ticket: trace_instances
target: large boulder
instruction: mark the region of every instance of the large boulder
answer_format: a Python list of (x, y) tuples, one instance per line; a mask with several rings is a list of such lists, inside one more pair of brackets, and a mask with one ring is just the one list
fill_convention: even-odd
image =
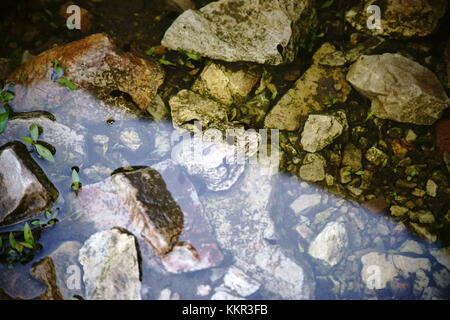
[(351, 66), (347, 75), (347, 79), (359, 93), (370, 99), (372, 103), (371, 110), (375, 116), (400, 122), (424, 125), (430, 125), (440, 118), (444, 109), (448, 107), (450, 101), (437, 77), (428, 69), (413, 61), (398, 54), (387, 53), (380, 55), (362, 56)]
[[(364, 0), (346, 12), (346, 20), (350, 22), (355, 29), (371, 35), (380, 35), (395, 38), (421, 37), (429, 35), (436, 29), (440, 19), (444, 16), (447, 6), (447, 1), (443, 0), (411, 0), (407, 1), (401, 0), (387, 0), (383, 1), (371, 0)], [(380, 20), (381, 28), (368, 28), (368, 22), (374, 11), (367, 10), (370, 5), (377, 5), (380, 9)]]
[(325, 110), (330, 103), (339, 102), (345, 102), (352, 88), (345, 79), (345, 69), (341, 67), (332, 67), (320, 65), (321, 59), (331, 53), (336, 51), (335, 47), (328, 43), (324, 43), (313, 56), (313, 64), (296, 82), (294, 86), (284, 95), (266, 116), (264, 126), (270, 128), (293, 131), (300, 127), (300, 118), (314, 112)]
[(210, 3), (199, 10), (187, 10), (177, 18), (166, 32), (162, 41), (162, 45), (174, 50), (181, 48), (189, 52), (195, 52), (210, 58), (232, 62), (241, 61), (254, 62), (264, 64), (278, 65), (285, 62), (292, 62), (297, 52), (298, 45), (300, 40), (306, 38), (315, 22), (316, 16), (313, 7), (313, 1), (307, 0), (254, 0), (250, 1), (232, 0), (221, 0)]
[(126, 230), (118, 228), (112, 229), (99, 232), (91, 236), (84, 244), (79, 253), (79, 261), (83, 268), (83, 279), (85, 287), (85, 298), (89, 300), (141, 300), (141, 270), (139, 258), (140, 253), (135, 237)]
[(156, 63), (139, 58), (131, 53), (123, 53), (117, 48), (112, 40), (103, 34), (94, 34), (83, 39), (50, 49), (40, 54), (18, 68), (8, 77), (7, 83), (15, 83), (16, 95), (13, 106), (16, 111), (21, 111), (29, 105), (35, 104), (36, 98), (55, 101), (55, 96), (64, 101), (64, 96), (68, 95), (67, 89), (54, 82), (54, 63), (57, 58), (61, 66), (66, 67), (63, 77), (74, 83), (77, 87), (87, 89), (102, 97), (108, 97), (113, 92), (120, 92), (127, 93), (141, 110), (145, 110), (156, 95), (158, 88), (164, 80), (164, 70)]
[(39, 166), (31, 157), (25, 145), (19, 142), (12, 142), (3, 145), (0, 149), (0, 225), (6, 225), (13, 224), (32, 217), (50, 208), (59, 196), (59, 192), (49, 180), (43, 171)]

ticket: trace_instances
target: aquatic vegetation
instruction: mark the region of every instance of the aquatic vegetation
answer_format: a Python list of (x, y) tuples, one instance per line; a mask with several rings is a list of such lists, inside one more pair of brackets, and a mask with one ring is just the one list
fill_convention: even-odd
[(58, 60), (56, 59), (55, 59), (53, 68), (53, 72), (51, 77), (52, 81), (56, 82), (68, 88), (72, 91), (75, 91), (76, 89), (75, 85), (69, 80), (66, 78), (61, 77), (64, 75), (66, 68), (61, 66)]
[(52, 152), (41, 144), (37, 143), (38, 142), (38, 138), (40, 134), (39, 132), (39, 128), (36, 124), (32, 124), (30, 127), (30, 134), (31, 138), (29, 137), (22, 137), (21, 139), (35, 148), (40, 157), (44, 158), (46, 160), (51, 162), (55, 162)]
[(8, 122), (10, 110), (9, 109), (8, 102), (14, 99), (15, 95), (14, 88), (11, 84), (8, 88), (0, 93), (0, 101), (3, 105), (3, 110), (0, 114), (0, 133), (2, 133), (6, 127), (7, 122)]
[(80, 191), (82, 188), (82, 184), (81, 184), (77, 169), (78, 168), (73, 168), (72, 171), (72, 188), (75, 192), (78, 197), (79, 190)]
[(14, 268), (15, 263), (18, 262), (25, 264), (29, 262), (34, 258), (35, 252), (42, 249), (42, 247), (35, 239), (32, 231), (28, 223), (25, 223), (23, 232), (23, 236), (16, 232), (16, 236), (20, 236), (23, 237), (23, 241), (18, 241), (12, 232), (9, 233), (9, 248), (3, 248), (3, 241), (0, 236), (0, 252), (6, 250), (8, 267), (10, 269)]

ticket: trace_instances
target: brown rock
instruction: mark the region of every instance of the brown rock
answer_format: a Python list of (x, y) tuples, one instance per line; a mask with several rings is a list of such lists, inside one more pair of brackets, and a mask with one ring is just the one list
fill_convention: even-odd
[(39, 300), (64, 300), (59, 289), (56, 284), (56, 273), (54, 265), (52, 259), (49, 257), (45, 257), (45, 258), (34, 264), (33, 265), (30, 272), (31, 276), (35, 279), (43, 282), (46, 287), (45, 293), (34, 299)]
[[(53, 48), (44, 52), (22, 65), (9, 76), (7, 83), (16, 83), (16, 98), (14, 102), (14, 110), (19, 111), (26, 108), (25, 104), (28, 100), (23, 98), (25, 94), (31, 94), (34, 88), (44, 88), (51, 91), (54, 83), (51, 79), (52, 69), (55, 59), (59, 60), (61, 66), (66, 67), (64, 77), (70, 80), (77, 86), (92, 91), (100, 96), (109, 96), (113, 90), (129, 94), (134, 102), (141, 110), (145, 110), (156, 95), (159, 86), (164, 82), (164, 72), (160, 65), (140, 58), (130, 53), (123, 53), (115, 46), (113, 41), (103, 34), (95, 34), (80, 40)], [(27, 90), (22, 90), (17, 84), (25, 86)]]

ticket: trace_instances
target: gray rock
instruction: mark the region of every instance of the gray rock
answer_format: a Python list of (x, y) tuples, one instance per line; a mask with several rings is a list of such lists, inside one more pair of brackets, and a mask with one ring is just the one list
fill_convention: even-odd
[(249, 277), (240, 269), (236, 267), (232, 266), (228, 270), (224, 277), (224, 285), (233, 290), (241, 296), (245, 297), (249, 296), (253, 294), (259, 289), (261, 285), (257, 282)]
[(394, 255), (375, 252), (371, 252), (362, 256), (361, 261), (363, 265), (361, 276), (363, 281), (369, 289), (382, 289), (386, 288), (387, 283), (393, 281), (396, 276), (414, 274), (420, 270), (425, 271), (431, 271), (431, 264), (429, 260), (425, 258), (413, 258), (401, 255)]
[(370, 147), (366, 153), (365, 158), (370, 162), (376, 165), (379, 165), (383, 163), (388, 157), (384, 152), (379, 149), (375, 147)]
[(159, 121), (168, 119), (170, 114), (170, 112), (159, 94), (155, 96), (155, 97), (147, 108), (147, 112), (152, 116), (155, 121)]
[(141, 146), (143, 142), (142, 142), (140, 137), (136, 129), (132, 128), (126, 128), (121, 132), (120, 136), (120, 140), (126, 147), (132, 151), (134, 151), (138, 150)]
[(297, 52), (298, 42), (305, 37), (316, 19), (315, 12), (313, 8), (312, 1), (306, 0), (247, 1), (229, 0), (220, 0), (209, 4), (199, 10), (187, 10), (176, 19), (166, 32), (161, 44), (173, 50), (181, 48), (189, 52), (198, 53), (209, 58), (233, 62), (240, 61), (257, 62), (255, 63), (278, 65), (284, 62), (292, 62)]
[(362, 154), (361, 150), (351, 143), (350, 143), (345, 146), (342, 161), (342, 165), (344, 166), (348, 166), (353, 170), (351, 171), (356, 172), (362, 169)]
[(432, 275), (433, 279), (437, 286), (443, 289), (448, 287), (450, 284), (450, 273), (447, 269), (443, 268), (442, 267), (439, 271), (435, 271)]
[(413, 290), (414, 297), (415, 296), (420, 297), (425, 289), (428, 287), (429, 283), (429, 279), (423, 270), (419, 269), (420, 270), (416, 271), (416, 277), (414, 281)]
[(303, 165), (301, 166), (299, 171), (300, 177), (304, 180), (312, 182), (322, 181), (325, 177), (325, 167), (326, 161), (322, 156), (318, 154), (308, 153), (305, 157), (303, 161)]
[(182, 90), (168, 100), (171, 108), (172, 121), (175, 128), (183, 128), (194, 132), (198, 132), (198, 130), (193, 122), (196, 121), (200, 122), (203, 129), (215, 128), (216, 129), (222, 130), (227, 127), (228, 119), (226, 108), (225, 106), (191, 91), (186, 90)]
[(382, 55), (362, 56), (351, 66), (347, 75), (347, 79), (355, 88), (358, 92), (372, 101), (371, 109), (376, 117), (402, 122), (423, 125), (430, 125), (440, 118), (444, 109), (448, 107), (450, 101), (437, 77), (428, 69), (413, 61), (398, 54), (387, 53)]
[[(330, 68), (319, 65), (319, 61), (328, 54), (335, 52), (335, 47), (328, 43), (324, 43), (313, 56), (313, 64), (296, 82), (294, 86), (285, 94), (271, 110), (266, 117), (264, 125), (267, 128), (272, 128), (292, 131), (297, 130), (300, 126), (300, 117), (309, 115), (310, 113), (324, 110), (329, 103), (330, 96), (337, 102), (345, 102), (352, 88), (345, 79), (345, 70), (342, 68)], [(338, 91), (336, 90), (335, 85), (342, 88)]]
[(390, 207), (390, 209), (391, 215), (397, 217), (404, 216), (409, 210), (408, 208), (399, 206), (398, 205), (394, 205)]
[(4, 145), (0, 148), (0, 190), (0, 225), (6, 225), (13, 224), (37, 215), (46, 210), (50, 209), (59, 196), (59, 192), (49, 180), (43, 171), (39, 166), (31, 157), (25, 145), (19, 142), (12, 142)]
[(409, 253), (407, 252), (414, 253), (420, 255), (424, 254), (425, 252), (422, 245), (416, 241), (412, 240), (406, 240), (401, 246), (399, 250), (401, 252)]
[(85, 287), (85, 298), (89, 300), (141, 300), (141, 280), (140, 282), (141, 272), (138, 258), (139, 250), (135, 237), (127, 231), (123, 229), (112, 228), (113, 229), (96, 233), (90, 237), (79, 251), (79, 261), (83, 268), (83, 279)]
[(50, 119), (44, 116), (34, 117), (28, 118), (27, 114), (23, 114), (15, 118), (10, 120), (5, 130), (0, 136), (0, 144), (2, 144), (12, 140), (18, 140), (22, 137), (30, 137), (30, 125), (35, 124), (42, 127), (43, 131), (38, 140), (51, 144), (56, 150), (54, 157), (57, 165), (67, 164), (79, 166), (86, 161), (87, 155), (85, 136), (81, 133), (85, 131), (81, 125), (77, 125), (78, 129), (78, 132), (65, 125)]
[(78, 265), (78, 257), (79, 251), (82, 246), (81, 242), (73, 241), (67, 241), (62, 244), (49, 255), (53, 260), (55, 266), (56, 276), (56, 281), (57, 285), (60, 290), (62, 295), (65, 300), (70, 300), (75, 295), (83, 296), (84, 295), (81, 284), (81, 272), (77, 273), (82, 270)]
[(422, 225), (415, 223), (411, 222), (410, 225), (411, 229), (416, 232), (419, 236), (424, 237), (427, 242), (431, 243), (436, 241), (437, 239), (437, 235), (431, 232), (430, 232), (428, 228)]
[(285, 299), (303, 299), (310, 298), (311, 289), (305, 269), (297, 262), (287, 256), (280, 246), (268, 240), (276, 240), (277, 236), (275, 233), (274, 224), (270, 216), (271, 209), (270, 195), (273, 188), (273, 176), (278, 164), (268, 164), (268, 166), (260, 166), (250, 165), (240, 182), (231, 189), (222, 193), (210, 193), (203, 195), (201, 199), (215, 231), (221, 247), (232, 252), (234, 257), (234, 265), (239, 268), (248, 276), (260, 283), (268, 291), (279, 295)]
[(450, 247), (446, 247), (446, 248), (437, 249), (439, 248), (433, 248), (429, 250), (430, 254), (442, 265), (445, 266), (449, 271), (450, 269)]
[(348, 238), (346, 229), (344, 223), (334, 222), (329, 222), (325, 227), (316, 237), (311, 243), (307, 253), (316, 259), (323, 260), (331, 266), (333, 266), (340, 262), (343, 256), (348, 245)]
[(205, 182), (208, 189), (215, 191), (227, 190), (237, 181), (244, 171), (245, 167), (245, 163), (240, 163), (234, 159), (237, 150), (237, 146), (224, 143), (203, 142), (201, 139), (192, 138), (194, 139), (184, 139), (172, 149), (172, 160), (187, 169), (188, 174), (199, 177)]
[[(431, 34), (437, 26), (440, 19), (444, 16), (447, 4), (445, 0), (421, 0), (410, 2), (405, 5), (403, 2), (395, 0), (388, 0), (384, 2), (382, 6), (376, 0), (364, 0), (346, 12), (346, 20), (350, 22), (355, 29), (371, 35), (379, 35), (396, 38), (422, 37)], [(368, 29), (368, 22), (375, 11), (366, 11), (370, 5), (379, 5), (381, 7), (380, 18), (381, 29), (374, 28)]]
[(340, 136), (344, 130), (345, 124), (341, 123), (342, 122), (338, 117), (330, 115), (309, 115), (304, 127), (301, 137), (301, 144), (304, 150), (313, 153), (319, 151), (323, 149), (330, 144), (333, 143), (334, 139)]
[(290, 207), (294, 212), (297, 215), (302, 215), (310, 212), (318, 208), (321, 204), (321, 195), (319, 194), (302, 194), (295, 200), (291, 203)]

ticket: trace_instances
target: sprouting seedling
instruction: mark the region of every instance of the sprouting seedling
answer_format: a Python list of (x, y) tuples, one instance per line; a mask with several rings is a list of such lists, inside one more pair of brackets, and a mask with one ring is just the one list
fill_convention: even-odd
[(0, 133), (2, 133), (6, 127), (7, 122), (8, 122), (10, 111), (8, 104), (8, 102), (14, 99), (15, 95), (14, 86), (9, 84), (8, 88), (0, 93), (0, 101), (3, 105), (3, 111), (0, 111)]
[[(23, 234), (24, 241), (17, 241), (14, 236), (12, 232), (9, 233), (9, 240), (10, 248), (8, 251), (9, 258), (8, 261), (8, 268), (13, 268), (16, 261), (20, 260), (20, 262), (25, 263), (31, 260), (34, 255), (34, 250), (39, 250), (43, 247), (38, 244), (35, 240), (31, 229), (28, 223), (25, 223), (24, 227)], [(28, 250), (24, 249), (27, 248)]]
[(365, 121), (367, 122), (374, 114), (375, 110), (371, 110), (368, 114)]
[(39, 128), (36, 124), (32, 124), (30, 127), (30, 137), (22, 137), (21, 139), (35, 148), (39, 156), (50, 162), (55, 162), (52, 152), (41, 144), (37, 143), (38, 142), (37, 140), (39, 136)]
[(80, 191), (82, 188), (82, 184), (81, 184), (78, 172), (76, 168), (72, 168), (72, 188), (75, 192), (78, 197), (79, 190)]
[(59, 83), (59, 84), (68, 88), (72, 91), (75, 91), (76, 89), (75, 85), (69, 80), (68, 79), (63, 77), (64, 74), (66, 70), (66, 68), (61, 66), (58, 60), (59, 59), (55, 59), (53, 67), (53, 72), (51, 76), (52, 81)]
[(54, 212), (54, 213), (47, 211), (45, 213), (45, 217), (47, 221), (42, 221), (39, 219), (38, 219), (31, 221), (31, 225), (36, 226), (44, 226), (44, 227), (48, 226), (52, 226), (58, 221), (56, 218), (59, 211), (59, 208), (57, 208)]

